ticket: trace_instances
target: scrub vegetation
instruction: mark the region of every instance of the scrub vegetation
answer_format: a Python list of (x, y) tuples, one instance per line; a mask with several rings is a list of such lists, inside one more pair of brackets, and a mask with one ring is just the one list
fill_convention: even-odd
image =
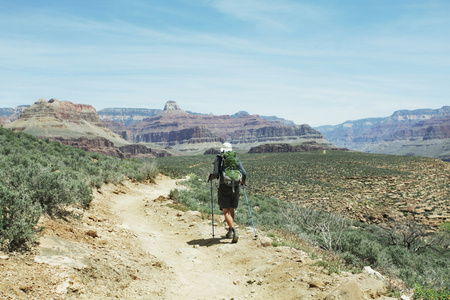
[(92, 199), (92, 188), (99, 187), (105, 183), (118, 183), (127, 178), (141, 181), (152, 178), (157, 171), (154, 161), (123, 160), (94, 153), (88, 152), (58, 143), (36, 138), (24, 133), (16, 133), (0, 127), (0, 249), (9, 251), (27, 247), (33, 240), (35, 235), (37, 222), (43, 213), (53, 217), (63, 216), (66, 212), (65, 208), (70, 204), (81, 207), (88, 206)]

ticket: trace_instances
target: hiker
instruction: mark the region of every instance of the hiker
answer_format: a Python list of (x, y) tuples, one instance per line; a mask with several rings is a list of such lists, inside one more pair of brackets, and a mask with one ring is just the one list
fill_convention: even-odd
[(210, 174), (208, 180), (219, 179), (218, 198), (218, 202), (219, 206), (222, 211), (228, 226), (228, 231), (225, 238), (232, 238), (232, 243), (238, 243), (239, 236), (234, 225), (235, 210), (238, 206), (239, 200), (239, 186), (240, 184), (244, 185), (246, 180), (246, 172), (240, 161), (236, 156), (235, 152), (233, 151), (230, 143), (224, 143), (222, 148), (220, 150), (221, 154), (216, 156), (214, 163), (214, 170), (212, 174)]

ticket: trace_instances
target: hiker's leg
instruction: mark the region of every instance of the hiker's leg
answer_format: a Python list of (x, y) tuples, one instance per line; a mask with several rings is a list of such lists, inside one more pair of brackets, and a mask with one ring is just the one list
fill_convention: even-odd
[(234, 208), (230, 208), (229, 212), (230, 218), (232, 221), (232, 226), (229, 227), (231, 231), (232, 237), (232, 243), (237, 243), (239, 238), (239, 236), (235, 227), (234, 226), (234, 212), (235, 212)]
[(230, 229), (234, 227), (234, 220), (231, 214), (231, 211), (234, 209), (228, 209), (224, 208), (222, 209), (225, 219), (225, 220)]
[(233, 220), (234, 222), (235, 218), (235, 211), (237, 208), (239, 204), (239, 186), (236, 186), (236, 193), (232, 194), (231, 193), (230, 210), (231, 210), (230, 213)]
[[(235, 216), (235, 212), (234, 208), (230, 208), (230, 212), (229, 213), (231, 217), (233, 226), (234, 226), (235, 222), (234, 224)], [(229, 226), (228, 231), (230, 232), (232, 231), (232, 227)]]

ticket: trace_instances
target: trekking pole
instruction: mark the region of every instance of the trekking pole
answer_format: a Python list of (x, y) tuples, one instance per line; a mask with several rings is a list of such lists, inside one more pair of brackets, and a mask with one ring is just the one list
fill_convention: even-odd
[(212, 180), (210, 180), (211, 197), (211, 202), (212, 218), (212, 235), (214, 239), (214, 220), (213, 203), (213, 191)]
[(248, 209), (252, 224), (255, 236), (254, 235), (255, 239), (257, 236), (253, 220), (251, 212), (249, 205), (248, 198), (246, 194), (245, 187), (246, 186), (242, 185), (244, 193), (245, 198), (247, 203)]

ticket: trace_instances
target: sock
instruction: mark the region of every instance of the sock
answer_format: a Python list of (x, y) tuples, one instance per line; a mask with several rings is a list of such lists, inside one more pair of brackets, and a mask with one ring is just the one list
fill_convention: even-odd
[(231, 229), (232, 232), (236, 232), (235, 228), (234, 227), (232, 228)]

